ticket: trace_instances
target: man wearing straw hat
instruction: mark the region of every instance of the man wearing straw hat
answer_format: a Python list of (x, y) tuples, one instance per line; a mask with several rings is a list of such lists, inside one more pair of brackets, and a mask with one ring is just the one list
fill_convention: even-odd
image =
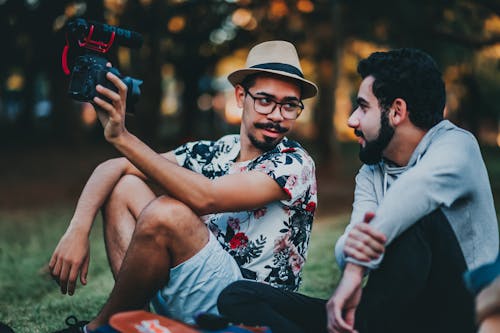
[[(116, 281), (108, 300), (96, 318), (86, 325), (82, 322), (61, 332), (89, 332), (106, 323), (112, 314), (123, 311), (144, 308), (151, 299), (158, 313), (192, 323), (194, 313), (201, 311), (216, 313), (216, 299), (221, 290), (230, 283), (243, 278), (266, 282), (286, 290), (298, 290), (317, 199), (314, 163), (306, 151), (297, 143), (285, 137), (304, 108), (302, 100), (317, 95), (317, 86), (303, 77), (297, 53), (293, 45), (284, 41), (269, 41), (257, 45), (250, 50), (245, 68), (231, 73), (228, 78), (234, 87), (237, 105), (243, 109), (239, 135), (227, 135), (215, 142), (207, 141), (190, 142), (164, 154), (157, 154), (125, 128), (126, 87), (113, 73), (106, 76), (118, 89), (117, 93), (100, 86), (95, 89), (110, 102), (98, 97), (94, 99), (96, 111), (103, 126), (106, 140), (115, 146), (125, 157), (106, 161), (97, 167), (84, 188), (69, 226), (56, 248), (49, 263), (51, 273), (59, 284), (63, 294), (73, 294), (78, 275), (82, 284), (86, 284), (89, 261), (89, 233), (98, 210), (102, 208), (105, 231), (106, 248), (111, 268)], [(162, 190), (159, 196), (148, 186), (148, 182), (155, 182)]]

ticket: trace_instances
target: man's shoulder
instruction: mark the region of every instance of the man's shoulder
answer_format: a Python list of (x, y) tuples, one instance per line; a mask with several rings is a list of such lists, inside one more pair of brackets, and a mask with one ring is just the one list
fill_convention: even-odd
[(280, 160), (284, 162), (284, 165), (296, 164), (300, 164), (304, 166), (311, 166), (314, 168), (315, 164), (314, 160), (310, 155), (297, 141), (291, 140), (285, 137), (275, 148), (260, 156), (259, 161), (268, 160)]
[(299, 169), (305, 170), (309, 170), (309, 172), (315, 173), (315, 164), (312, 158), (301, 145), (294, 141), (285, 138), (271, 150), (264, 153), (253, 160), (248, 165), (248, 170), (258, 169), (262, 171), (266, 170), (270, 172), (276, 172), (279, 168), (280, 172), (287, 173), (293, 172), (297, 173)]
[(467, 130), (448, 122), (447, 126), (443, 128), (433, 136), (425, 150), (431, 150), (444, 156), (456, 156), (454, 157), (463, 156), (467, 160), (470, 154), (480, 154), (479, 144), (475, 136)]
[(451, 140), (457, 144), (466, 144), (468, 143), (473, 144), (477, 144), (477, 140), (473, 134), (467, 130), (458, 126), (447, 120), (443, 120), (439, 125), (440, 125), (436, 132), (432, 141), (436, 142), (447, 141)]
[(239, 135), (232, 134), (228, 134), (223, 136), (216, 140), (203, 139), (195, 141), (189, 142), (186, 144), (195, 145), (205, 145), (209, 146), (226, 145), (234, 145), (234, 144), (239, 142), (240, 140)]
[(183, 147), (188, 148), (195, 150), (204, 149), (212, 150), (214, 149), (218, 150), (222, 150), (230, 148), (238, 144), (240, 140), (238, 135), (226, 135), (216, 140), (201, 140), (188, 142), (179, 148)]
[(274, 152), (278, 154), (289, 154), (293, 153), (300, 154), (312, 159), (310, 155), (305, 148), (296, 141), (294, 140), (289, 139), (285, 137), (277, 146)]
[(379, 163), (371, 165), (366, 164), (362, 164), (358, 171), (356, 178), (364, 178), (369, 177), (367, 178), (372, 178), (374, 177), (376, 173), (382, 174), (383, 173), (383, 169), (382, 162), (379, 162)]
[(205, 163), (220, 161), (220, 159), (234, 158), (237, 154), (239, 150), (239, 136), (235, 135), (226, 135), (215, 141), (209, 140), (201, 140), (189, 142), (186, 143), (175, 150), (175, 154), (179, 160), (180, 157)]

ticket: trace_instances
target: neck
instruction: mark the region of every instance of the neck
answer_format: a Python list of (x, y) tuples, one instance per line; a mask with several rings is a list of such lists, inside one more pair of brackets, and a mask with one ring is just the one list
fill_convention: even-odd
[(384, 151), (384, 157), (401, 166), (406, 166), (410, 159), (417, 146), (425, 135), (428, 132), (412, 125), (407, 127), (403, 128), (398, 127), (395, 132), (393, 137), (391, 141), (387, 147)]
[(252, 160), (259, 156), (263, 154), (263, 152), (259, 150), (252, 146), (254, 148), (252, 149), (246, 148), (245, 149), (243, 143), (242, 145), (241, 143), (240, 152), (236, 160), (236, 162), (242, 162)]

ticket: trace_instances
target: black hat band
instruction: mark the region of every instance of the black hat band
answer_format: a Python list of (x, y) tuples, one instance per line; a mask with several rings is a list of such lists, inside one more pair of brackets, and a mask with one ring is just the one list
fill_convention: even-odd
[(304, 77), (301, 71), (297, 68), (291, 65), (282, 63), (263, 63), (265, 64), (260, 64), (252, 66), (249, 68), (264, 69), (271, 70), (275, 70), (289, 73), (290, 74), (296, 75), (302, 78), (304, 78)]

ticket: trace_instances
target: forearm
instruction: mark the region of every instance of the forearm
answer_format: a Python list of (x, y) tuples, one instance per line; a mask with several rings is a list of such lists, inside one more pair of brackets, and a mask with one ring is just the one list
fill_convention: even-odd
[(111, 142), (127, 159), (141, 171), (157, 183), (171, 196), (183, 202), (196, 212), (202, 214), (209, 210), (207, 207), (211, 205), (212, 197), (212, 181), (204, 176), (187, 169), (181, 167), (174, 162), (157, 153), (129, 132), (126, 132)]
[(103, 205), (117, 183), (126, 172), (126, 167), (127, 161), (124, 159), (113, 159), (100, 164), (94, 171), (84, 187), (80, 196), (72, 219), (68, 230), (76, 229), (84, 233), (90, 233), (92, 225), (99, 210)]
[(355, 324), (355, 313), (361, 299), (362, 289), (362, 281), (364, 270), (362, 267), (348, 263), (334, 293), (327, 303), (326, 307), (327, 315), (327, 324), (328, 332), (352, 332)]
[(365, 272), (366, 268), (357, 264), (347, 262), (345, 266), (342, 279), (351, 279), (354, 281), (361, 283), (362, 280)]

